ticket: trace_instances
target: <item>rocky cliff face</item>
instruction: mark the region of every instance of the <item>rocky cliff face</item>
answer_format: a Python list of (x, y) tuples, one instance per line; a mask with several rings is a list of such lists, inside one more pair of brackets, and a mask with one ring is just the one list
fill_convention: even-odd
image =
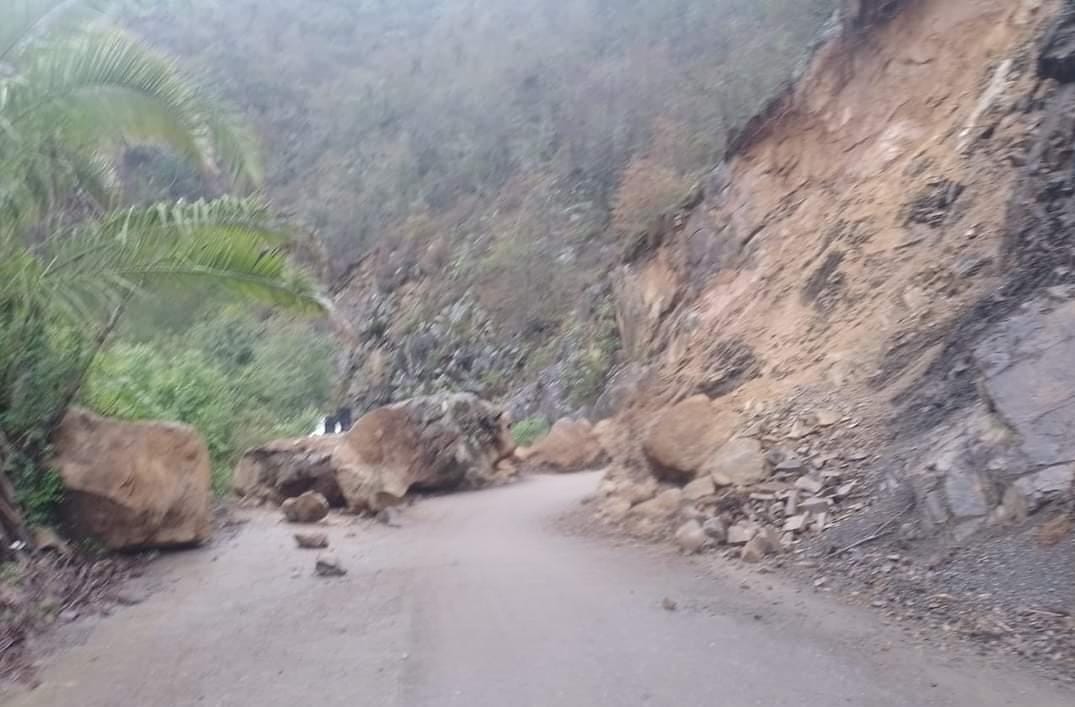
[[(1036, 0), (924, 0), (912, 3), (858, 3), (843, 32), (820, 50), (799, 82), (742, 131), (733, 154), (704, 180), (696, 197), (658, 223), (618, 265), (613, 278), (625, 352), (651, 369), (651, 379), (619, 418), (631, 438), (642, 438), (683, 401), (702, 400), (711, 416), (739, 415), (736, 437), (752, 441), (764, 483), (722, 485), (703, 465), (639, 496), (640, 485), (669, 479), (645, 448), (623, 450), (608, 476), (604, 515), (641, 529), (698, 538), (682, 522), (700, 525), (718, 546), (733, 532), (744, 543), (770, 527), (782, 530), (782, 548), (811, 556), (818, 586), (845, 583), (897, 614), (975, 627), (984, 615), (1051, 617), (1059, 628), (1075, 603), (1075, 538), (1072, 534), (1073, 459), (1067, 440), (1075, 422), (1075, 394), (1065, 368), (1075, 332), (1075, 276), (1071, 245), (1075, 79), (1070, 44), (1075, 4)], [(1030, 656), (1044, 647), (1034, 636), (1046, 630), (1037, 617), (999, 642)], [(954, 593), (966, 599), (963, 609), (922, 601), (924, 595)], [(654, 516), (652, 505), (689, 481), (688, 490)], [(896, 555), (910, 555), (906, 564), (883, 566)]]

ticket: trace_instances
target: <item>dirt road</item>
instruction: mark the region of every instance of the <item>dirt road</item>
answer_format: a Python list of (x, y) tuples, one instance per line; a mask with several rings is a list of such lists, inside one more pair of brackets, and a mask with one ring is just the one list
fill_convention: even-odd
[[(553, 521), (595, 487), (596, 476), (536, 478), (512, 487), (424, 501), (404, 514), (402, 528), (338, 525), (328, 530), (349, 575), (333, 580), (312, 577), (313, 555), (294, 549), (290, 528), (259, 512), (235, 536), (212, 547), (158, 561), (144, 581), (160, 587), (143, 602), (93, 624), (72, 624), (60, 637), (70, 645), (45, 661), (40, 688), (5, 700), (13, 707), (178, 707), (387, 706), (550, 707), (706, 706), (887, 707), (971, 706), (1070, 707), (1075, 699), (1062, 688), (905, 644), (899, 634), (876, 623), (875, 618), (778, 585), (771, 576), (707, 572), (708, 560), (689, 561), (652, 548), (624, 547), (559, 533)], [(679, 603), (675, 612), (661, 607), (665, 596)]]

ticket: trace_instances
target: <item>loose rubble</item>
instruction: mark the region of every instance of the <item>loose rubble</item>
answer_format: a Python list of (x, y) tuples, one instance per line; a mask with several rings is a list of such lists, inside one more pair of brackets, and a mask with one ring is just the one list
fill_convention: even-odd
[(329, 540), (327, 535), (323, 533), (295, 533), (294, 538), (299, 549), (325, 549), (329, 547)]
[(322, 553), (317, 558), (315, 564), (315, 575), (322, 577), (340, 577), (346, 575), (347, 571), (342, 565), (339, 560), (334, 554), (328, 553)]

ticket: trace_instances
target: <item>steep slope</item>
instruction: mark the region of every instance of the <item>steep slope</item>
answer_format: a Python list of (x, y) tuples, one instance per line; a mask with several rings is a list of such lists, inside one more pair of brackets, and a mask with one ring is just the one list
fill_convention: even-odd
[(341, 313), (354, 327), (356, 348), (341, 367), (346, 380), (340, 397), (358, 408), (447, 387), (463, 387), (490, 396), (516, 392), (518, 415), (563, 414), (591, 403), (619, 354), (605, 274), (629, 235), (660, 211), (680, 200), (697, 176), (721, 156), (728, 133), (788, 81), (838, 3), (834, 0), (579, 0), (569, 3), (552, 0), (191, 0), (154, 3), (130, 24), (210, 75), (221, 91), (256, 125), (267, 148), (267, 188), (275, 203), (316, 236), (308, 254), (337, 293)]
[[(1006, 648), (1061, 663), (1075, 675), (1075, 655), (1066, 618), (1075, 604), (1075, 540), (1070, 529), (1075, 394), (1063, 361), (1070, 361), (1073, 322), (1070, 228), (1072, 140), (1068, 4), (1035, 0), (923, 0), (861, 5), (891, 11), (825, 45), (797, 85), (748, 126), (731, 157), (707, 178), (698, 205), (670, 215), (616, 272), (617, 309), (625, 346), (635, 360), (649, 364), (649, 381), (623, 415), (618, 464), (609, 471), (605, 512), (637, 532), (654, 533), (652, 506), (624, 511), (624, 493), (637, 504), (640, 480), (660, 471), (639, 444), (665, 407), (694, 395), (706, 394), (718, 416), (739, 416), (738, 434), (760, 441), (772, 480), (754, 488), (720, 490), (682, 508), (683, 515), (796, 529), (782, 537), (786, 548), (807, 556), (818, 587), (844, 583), (857, 592), (881, 594), (874, 604), (900, 619), (919, 619), (987, 637)], [(801, 535), (783, 500), (799, 477), (820, 480), (821, 497)], [(916, 559), (894, 564), (884, 558), (902, 553)], [(825, 490), (832, 478), (851, 485)]]

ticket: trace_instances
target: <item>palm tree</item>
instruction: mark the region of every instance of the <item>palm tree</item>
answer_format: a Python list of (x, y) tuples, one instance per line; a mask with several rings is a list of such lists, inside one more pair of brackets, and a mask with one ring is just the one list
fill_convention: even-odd
[[(77, 394), (87, 367), (110, 335), (131, 299), (160, 287), (214, 285), (279, 306), (317, 313), (326, 308), (312, 281), (287, 263), (285, 235), (273, 226), (265, 206), (255, 199), (226, 197), (208, 201), (122, 208), (115, 161), (125, 145), (141, 143), (164, 146), (197, 166), (214, 185), (247, 192), (259, 185), (261, 172), (249, 137), (228, 114), (208, 102), (170, 59), (110, 24), (100, 2), (69, 0), (0, 0), (0, 338), (0, 414), (27, 362), (19, 353), (23, 341), (41, 341), (41, 333), (58, 322), (87, 333), (80, 359), (36, 428), (45, 439)], [(23, 533), (4, 476), (0, 472), (0, 542)], [(14, 439), (0, 426), (0, 470), (28, 440)]]

